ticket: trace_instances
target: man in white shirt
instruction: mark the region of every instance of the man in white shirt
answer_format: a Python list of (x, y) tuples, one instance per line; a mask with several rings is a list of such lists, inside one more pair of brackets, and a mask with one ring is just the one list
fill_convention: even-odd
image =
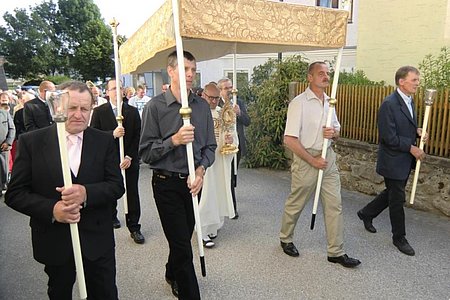
[[(300, 215), (305, 205), (312, 195), (316, 187), (319, 169), (324, 170), (320, 197), (322, 201), (327, 239), (327, 246), (328, 262), (338, 263), (346, 267), (353, 268), (360, 264), (359, 260), (348, 257), (343, 248), (343, 222), (339, 172), (336, 166), (336, 155), (331, 147), (328, 148), (326, 159), (321, 158), (321, 150), (325, 138), (334, 140), (339, 137), (340, 125), (334, 111), (331, 127), (325, 127), (329, 107), (328, 98), (325, 91), (329, 84), (329, 71), (327, 65), (323, 62), (314, 62), (309, 66), (307, 78), (310, 86), (301, 94), (292, 100), (288, 109), (287, 120), (284, 137), (284, 143), (293, 153), (293, 159), (291, 167), (292, 180), (291, 185), (291, 192), (285, 204), (280, 235), (281, 247), (287, 255), (295, 257), (299, 256), (299, 252), (293, 243), (294, 230)], [(330, 147), (331, 141), (328, 141)]]
[(146, 95), (146, 87), (143, 85), (138, 85), (136, 92), (136, 95), (130, 98), (128, 102), (128, 104), (137, 108), (138, 108), (140, 115), (142, 115), (142, 111), (144, 106), (151, 98)]

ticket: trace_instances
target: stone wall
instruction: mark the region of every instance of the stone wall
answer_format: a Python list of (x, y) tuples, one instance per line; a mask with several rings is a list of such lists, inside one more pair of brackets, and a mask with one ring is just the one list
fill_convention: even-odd
[[(342, 138), (335, 144), (335, 150), (338, 156), (337, 162), (340, 169), (342, 187), (352, 190), (371, 195), (375, 195), (384, 189), (384, 184), (383, 177), (376, 173), (377, 145)], [(445, 215), (450, 217), (450, 159), (447, 159), (428, 155), (421, 165), (414, 203), (412, 206), (409, 203), (410, 194), (414, 173), (412, 171), (406, 188), (406, 198), (407, 205), (416, 209)]]

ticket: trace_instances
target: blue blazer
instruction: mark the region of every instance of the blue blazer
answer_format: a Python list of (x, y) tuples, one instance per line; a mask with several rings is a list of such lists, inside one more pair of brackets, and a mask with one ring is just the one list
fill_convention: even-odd
[(406, 104), (398, 92), (396, 91), (383, 100), (378, 113), (378, 121), (379, 143), (377, 165), (376, 172), (386, 178), (397, 180), (406, 180), (409, 176), (411, 168), (414, 168), (416, 160), (410, 152), (411, 145), (416, 145), (417, 135), (417, 120), (415, 111), (413, 108), (413, 118), (411, 115)]

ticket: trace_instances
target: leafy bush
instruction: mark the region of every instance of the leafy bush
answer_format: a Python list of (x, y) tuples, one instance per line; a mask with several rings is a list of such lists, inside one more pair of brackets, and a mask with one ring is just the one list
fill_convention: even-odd
[(430, 54), (426, 56), (423, 61), (419, 64), (419, 68), (421, 72), (421, 86), (428, 88), (439, 88), (450, 87), (450, 47), (442, 47), (440, 53), (437, 57)]
[(288, 96), (289, 83), (295, 81), (303, 83), (306, 79), (308, 64), (301, 56), (293, 56), (283, 60), (282, 62), (272, 59), (260, 66), (255, 67), (251, 85), (240, 90), (240, 97), (244, 99), (249, 107), (248, 109), (252, 122), (247, 131), (248, 147), (248, 152), (246, 158), (246, 165), (251, 168), (262, 167), (266, 167), (276, 169), (283, 169), (287, 167), (287, 159), (284, 154), (283, 139), (287, 109), (289, 101)]
[(368, 79), (363, 70), (356, 70), (356, 71), (348, 72), (344, 71), (340, 72), (339, 77), (339, 84), (361, 85), (380, 86), (384, 86), (386, 82), (382, 81), (378, 82), (372, 81)]

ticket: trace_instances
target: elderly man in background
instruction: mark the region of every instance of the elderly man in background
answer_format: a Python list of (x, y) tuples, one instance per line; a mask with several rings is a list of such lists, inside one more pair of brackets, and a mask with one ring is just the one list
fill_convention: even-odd
[[(242, 156), (243, 158), (246, 154), (246, 143), (245, 132), (244, 127), (250, 126), (251, 120), (247, 112), (246, 107), (243, 101), (237, 98), (237, 103), (233, 103), (233, 109), (236, 115), (236, 128), (238, 137), (239, 145), (239, 150), (236, 156), (236, 166), (239, 166), (240, 161)], [(231, 80), (227, 78), (224, 78), (218, 81), (218, 86), (220, 90), (220, 95), (224, 101), (233, 101), (233, 96), (232, 92), (233, 88), (233, 84)], [(239, 216), (237, 209), (237, 202), (235, 193), (235, 189), (237, 185), (237, 170), (235, 170), (235, 163), (233, 160), (231, 170), (231, 191), (233, 199), (233, 203), (235, 210), (235, 215), (232, 219), (237, 219)]]
[(25, 127), (27, 132), (42, 128), (49, 126), (53, 124), (53, 121), (49, 109), (45, 100), (46, 91), (55, 91), (55, 85), (50, 81), (42, 81), (40, 85), (39, 84), (38, 96), (24, 104), (24, 121)]
[(224, 223), (224, 217), (234, 218), (235, 213), (231, 191), (230, 187), (231, 183), (231, 162), (233, 159), (234, 154), (221, 154), (222, 147), (225, 143), (230, 144), (238, 140), (236, 130), (231, 134), (228, 132), (224, 124), (221, 109), (218, 105), (220, 98), (220, 91), (216, 84), (210, 83), (204, 87), (202, 96), (209, 104), (214, 123), (214, 129), (217, 145), (214, 164), (209, 168), (205, 175), (204, 182), (199, 208), (202, 230), (204, 247), (211, 248), (216, 244), (211, 240), (217, 237), (217, 233)]
[[(7, 105), (7, 101), (9, 101), (9, 94), (6, 92), (2, 92), (0, 95), (0, 102), (2, 103), (2, 109), (0, 109), (0, 150), (1, 150), (0, 154), (1, 186), (2, 190), (5, 190), (8, 183), (9, 173), (9, 160), (10, 150), (12, 145), (14, 141), (16, 132), (13, 120), (8, 110), (9, 106)], [(3, 108), (4, 104), (6, 108)]]

